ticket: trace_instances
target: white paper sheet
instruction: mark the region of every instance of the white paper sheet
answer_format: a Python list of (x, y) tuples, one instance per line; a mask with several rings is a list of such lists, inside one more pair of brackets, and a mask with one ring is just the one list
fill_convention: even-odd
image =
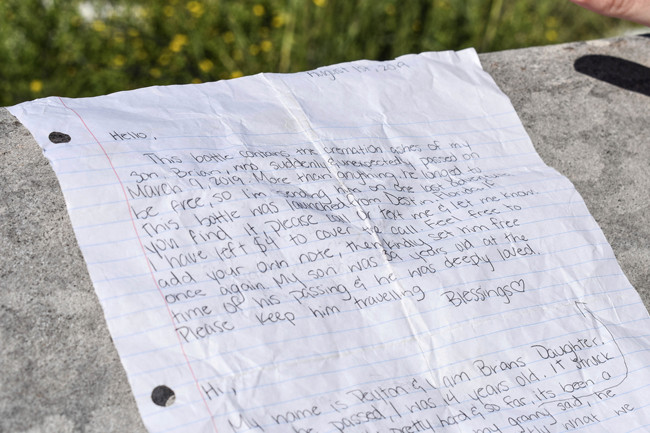
[(358, 61), (291, 75), (264, 74), (208, 84), (149, 88), (86, 99), (46, 98), (10, 108), (41, 145), (58, 176), (81, 249), (146, 426), (151, 432), (345, 432), (400, 433), (423, 432), (641, 432), (650, 430), (648, 312), (621, 271), (604, 236), (571, 183), (540, 160), (509, 101), (482, 69), (474, 50), (405, 56), (389, 62)]

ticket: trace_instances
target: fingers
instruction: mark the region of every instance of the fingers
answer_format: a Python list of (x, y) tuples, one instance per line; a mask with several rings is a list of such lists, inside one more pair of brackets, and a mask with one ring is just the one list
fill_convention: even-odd
[(643, 25), (650, 26), (650, 0), (569, 0), (578, 5), (584, 7), (592, 11), (604, 15), (629, 20)]

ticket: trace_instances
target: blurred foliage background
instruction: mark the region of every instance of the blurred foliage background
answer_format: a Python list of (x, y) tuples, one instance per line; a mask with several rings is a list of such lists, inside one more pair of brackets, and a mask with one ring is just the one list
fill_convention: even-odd
[(565, 0), (193, 0), (1, 0), (0, 5), (0, 105), (4, 106), (49, 95), (77, 97), (90, 96), (153, 85), (195, 83), (231, 78), (261, 72), (293, 72), (361, 58), (383, 60), (409, 53), (474, 47), (481, 52), (610, 36), (626, 24), (585, 11)]

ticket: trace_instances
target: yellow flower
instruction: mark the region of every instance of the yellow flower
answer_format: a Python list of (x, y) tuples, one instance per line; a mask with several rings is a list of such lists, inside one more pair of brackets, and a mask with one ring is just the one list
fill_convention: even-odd
[(254, 56), (255, 56), (259, 53), (260, 49), (258, 45), (254, 44), (251, 44), (249, 47), (249, 53)]
[(557, 40), (558, 34), (556, 30), (550, 29), (552, 30), (548, 30), (545, 32), (545, 36), (548, 41), (553, 42)]
[(92, 24), (93, 31), (94, 30), (98, 32), (102, 32), (105, 31), (106, 27), (105, 23), (103, 21), (99, 20), (94, 20)]
[(32, 80), (30, 83), (30, 89), (32, 93), (38, 93), (42, 91), (42, 89), (43, 85), (41, 80)]
[(161, 72), (160, 69), (156, 68), (152, 68), (151, 70), (150, 68), (149, 74), (154, 78), (158, 78), (161, 76)]
[(196, 1), (189, 1), (186, 6), (189, 11), (196, 17), (200, 17), (204, 12), (204, 7), (200, 2)]
[(199, 68), (204, 72), (208, 72), (213, 69), (214, 65), (212, 61), (208, 59), (205, 59), (198, 63)]
[(263, 5), (259, 4), (255, 4), (257, 5), (254, 5), (252, 10), (254, 15), (260, 17), (265, 14), (265, 9)]
[(233, 71), (230, 75), (231, 78), (235, 78), (242, 77), (243, 75), (243, 73), (239, 70), (235, 70), (237, 71)]
[(313, 0), (313, 2), (316, 6), (320, 7), (324, 7), (327, 2), (327, 0)]
[(163, 8), (163, 12), (167, 17), (171, 17), (174, 15), (175, 11), (173, 7), (168, 5)]
[(169, 45), (169, 48), (171, 51), (176, 53), (181, 51), (188, 41), (188, 37), (186, 35), (182, 34), (176, 34), (172, 40)]
[(222, 36), (223, 40), (228, 44), (234, 42), (235, 38), (235, 36), (233, 32), (231, 31), (226, 31)]
[(267, 40), (263, 40), (260, 46), (260, 47), (263, 52), (267, 52), (271, 50), (272, 49), (272, 45), (271, 41)]
[(199, 84), (202, 83), (202, 80), (198, 78), (193, 78), (191, 82), (195, 84)]
[(158, 59), (158, 63), (163, 66), (164, 66), (168, 65), (171, 61), (171, 52), (170, 54), (167, 50), (160, 55)]
[(275, 15), (272, 20), (272, 25), (273, 27), (278, 28), (284, 25), (285, 21), (284, 16), (281, 14), (277, 14), (279, 15)]
[(125, 39), (123, 35), (116, 35), (113, 37), (113, 41), (117, 44), (123, 44)]
[(126, 59), (125, 56), (121, 55), (116, 55), (113, 59), (113, 61), (112, 62), (115, 67), (121, 67), (126, 63)]
[(141, 19), (146, 18), (150, 16), (150, 10), (147, 8), (141, 6), (137, 6), (132, 9), (133, 11), (134, 16)]

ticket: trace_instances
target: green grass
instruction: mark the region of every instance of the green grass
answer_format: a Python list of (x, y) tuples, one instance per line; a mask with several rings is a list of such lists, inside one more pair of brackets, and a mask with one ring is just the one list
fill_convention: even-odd
[(0, 5), (0, 105), (8, 105), (49, 95), (77, 97), (96, 95), (146, 86), (211, 81), (264, 72), (293, 72), (361, 58), (384, 60), (408, 53), (473, 47), (482, 52), (610, 36), (622, 23), (583, 10), (565, 0), (358, 0), (201, 0), (139, 0), (135, 1), (105, 0), (1, 0)]

